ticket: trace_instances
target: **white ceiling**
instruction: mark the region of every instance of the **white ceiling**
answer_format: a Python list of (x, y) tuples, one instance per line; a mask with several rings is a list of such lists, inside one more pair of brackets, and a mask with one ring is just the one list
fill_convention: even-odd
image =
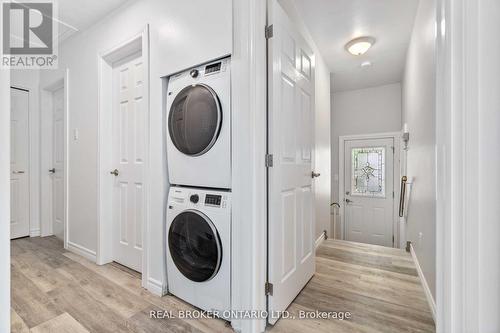
[[(296, 7), (333, 75), (332, 91), (341, 91), (359, 89), (402, 81), (406, 55), (419, 0), (293, 0)], [(361, 36), (372, 36), (376, 38), (376, 42), (368, 52), (361, 56), (353, 56), (344, 49), (345, 44), (352, 39)], [(365, 61), (371, 61), (373, 66), (361, 68), (361, 63)]]
[(58, 13), (59, 25), (58, 27), (59, 43), (61, 43), (72, 35), (79, 31), (83, 31), (99, 21), (116, 9), (131, 0), (58, 0)]

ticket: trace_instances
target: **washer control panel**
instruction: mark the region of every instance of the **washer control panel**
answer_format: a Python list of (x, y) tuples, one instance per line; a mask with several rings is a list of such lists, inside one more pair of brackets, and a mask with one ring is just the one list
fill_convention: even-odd
[(220, 195), (206, 194), (205, 199), (205, 205), (209, 206), (213, 206), (220, 207), (222, 199), (222, 196)]

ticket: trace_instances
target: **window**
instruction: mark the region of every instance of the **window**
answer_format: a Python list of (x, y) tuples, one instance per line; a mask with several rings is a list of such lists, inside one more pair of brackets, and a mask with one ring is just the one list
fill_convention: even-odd
[(364, 148), (352, 148), (351, 155), (352, 162), (351, 177), (351, 195), (358, 196), (385, 197), (385, 147), (366, 147)]

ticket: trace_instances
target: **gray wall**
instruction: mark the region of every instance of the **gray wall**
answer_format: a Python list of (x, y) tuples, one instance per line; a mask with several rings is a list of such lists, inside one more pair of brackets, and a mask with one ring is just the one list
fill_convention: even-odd
[(408, 124), (410, 135), (409, 148), (407, 154), (407, 174), (413, 181), (408, 209), (407, 228), (407, 240), (412, 241), (417, 257), (428, 285), (433, 295), (435, 295), (436, 217), (436, 198), (435, 194), (436, 182), (435, 156), (436, 152), (435, 119), (436, 115), (435, 108), (435, 18), (435, 0), (421, 0), (415, 21), (414, 29), (408, 51), (405, 75), (403, 85), (403, 122)]
[[(332, 177), (331, 181), (333, 201), (338, 202), (339, 194), (338, 190), (339, 156), (339, 136), (378, 133), (401, 131), (401, 125), (402, 106), (401, 97), (401, 83), (395, 83), (371, 88), (357, 90), (332, 93), (332, 113), (331, 120), (332, 136), (331, 140), (332, 144)], [(336, 237), (340, 237), (340, 220), (337, 215), (336, 222), (337, 226), (336, 229), (337, 233)]]

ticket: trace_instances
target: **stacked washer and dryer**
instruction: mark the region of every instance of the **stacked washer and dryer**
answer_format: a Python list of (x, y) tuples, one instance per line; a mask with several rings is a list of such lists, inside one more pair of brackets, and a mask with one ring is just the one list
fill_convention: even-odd
[(197, 307), (209, 311), (222, 311), (231, 310), (231, 151), (230, 57), (184, 71), (169, 78), (167, 100), (167, 152), (169, 180), (171, 185), (168, 198), (167, 221), (167, 277), (169, 292)]

